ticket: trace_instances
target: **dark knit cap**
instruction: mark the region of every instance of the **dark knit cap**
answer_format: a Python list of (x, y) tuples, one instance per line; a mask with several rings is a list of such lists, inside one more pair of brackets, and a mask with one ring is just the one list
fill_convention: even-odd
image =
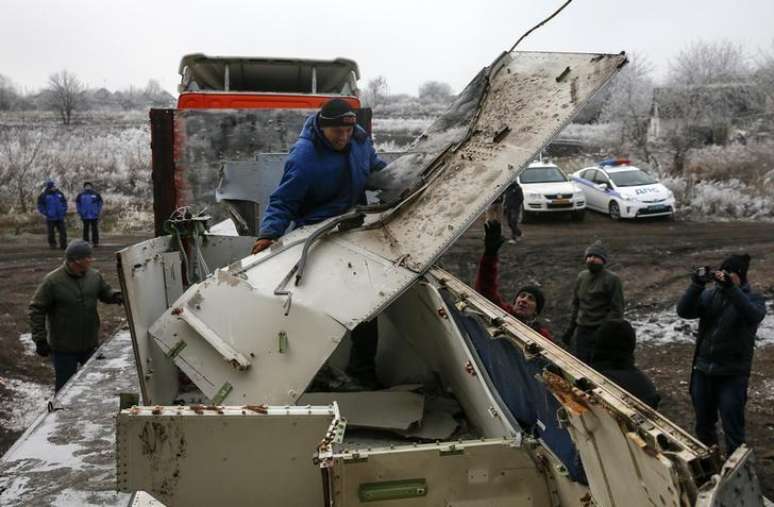
[(595, 344), (592, 359), (592, 364), (602, 362), (608, 365), (612, 365), (622, 367), (634, 366), (634, 353), (636, 342), (636, 335), (635, 331), (629, 322), (625, 320), (609, 320), (602, 323), (595, 333)]
[(747, 254), (736, 255), (736, 253), (724, 260), (720, 267), (720, 270), (738, 274), (743, 283), (747, 283), (747, 274), (751, 257)]
[(75, 261), (92, 256), (93, 252), (91, 245), (86, 241), (78, 239), (70, 242), (65, 251), (65, 256), (67, 261)]
[(318, 114), (318, 123), (319, 127), (355, 126), (356, 122), (356, 114), (354, 110), (347, 101), (337, 98), (325, 103)]
[(608, 252), (606, 248), (600, 240), (597, 240), (588, 247), (585, 252), (585, 257), (591, 256), (595, 256), (601, 258), (606, 264), (608, 261)]
[(545, 303), (545, 297), (541, 289), (535, 286), (525, 286), (518, 290), (517, 296), (522, 293), (526, 293), (530, 294), (535, 298), (536, 302), (536, 310), (537, 314), (541, 313)]
[(45, 187), (48, 189), (55, 187), (55, 183), (53, 179), (47, 179), (47, 180), (45, 183)]

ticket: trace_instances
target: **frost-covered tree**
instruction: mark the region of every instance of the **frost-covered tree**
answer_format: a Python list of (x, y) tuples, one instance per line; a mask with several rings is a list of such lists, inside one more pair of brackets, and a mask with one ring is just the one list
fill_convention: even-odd
[(774, 108), (774, 40), (768, 50), (761, 51), (757, 58), (753, 76), (755, 82), (762, 92), (768, 99), (770, 108)]
[(602, 108), (600, 119), (604, 122), (620, 125), (620, 145), (630, 145), (639, 151), (639, 155), (646, 160), (650, 160), (649, 140), (648, 136), (653, 98), (654, 82), (652, 75), (653, 67), (648, 59), (641, 55), (631, 54), (629, 58), (629, 63), (613, 80), (607, 88), (607, 99)]
[(450, 85), (447, 83), (435, 81), (428, 81), (419, 86), (418, 92), (419, 99), (424, 102), (438, 102), (449, 103), (453, 96), (453, 91)]
[(368, 81), (364, 95), (365, 102), (374, 110), (383, 105), (389, 93), (389, 88), (386, 76), (380, 75)]
[(19, 99), (19, 95), (14, 84), (13, 83), (10, 78), (0, 74), (0, 111), (9, 111), (15, 107)]
[(760, 106), (760, 93), (752, 79), (750, 59), (742, 46), (728, 41), (718, 41), (712, 42), (696, 41), (679, 53), (671, 63), (666, 87), (657, 91), (656, 98), (663, 116), (669, 115), (673, 123), (664, 136), (673, 153), (673, 171), (682, 174), (688, 150), (697, 146), (710, 143), (724, 143), (728, 136), (729, 129), (736, 119), (754, 113)]
[(33, 168), (41, 150), (42, 143), (45, 137), (41, 131), (36, 132), (23, 128), (5, 128), (0, 131), (0, 186), (13, 195), (20, 211), (26, 213), (32, 200), (34, 188), (33, 182), (34, 176)]
[(83, 106), (85, 101), (85, 86), (75, 74), (66, 70), (50, 75), (48, 85), (44, 92), (46, 105), (52, 110), (56, 111), (60, 116), (64, 125), (70, 125), (73, 112), (77, 110)]
[(692, 43), (678, 54), (670, 64), (669, 69), (668, 84), (672, 86), (697, 86), (745, 81), (750, 77), (750, 59), (742, 46), (725, 40), (711, 42), (699, 40)]

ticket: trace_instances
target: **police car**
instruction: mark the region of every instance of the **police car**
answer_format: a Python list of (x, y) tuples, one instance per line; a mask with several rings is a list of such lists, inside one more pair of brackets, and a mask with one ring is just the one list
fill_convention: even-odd
[(524, 195), (522, 220), (527, 221), (531, 218), (532, 214), (543, 213), (570, 212), (574, 220), (582, 221), (585, 215), (586, 201), (583, 190), (569, 179), (556, 165), (542, 162), (533, 162), (519, 174), (517, 181), (521, 185)]
[(588, 208), (608, 214), (612, 219), (669, 216), (674, 214), (675, 201), (673, 193), (662, 184), (640, 169), (631, 165), (629, 160), (619, 159), (611, 159), (600, 162), (598, 166), (585, 168), (572, 174), (572, 180), (581, 185), (586, 196)]

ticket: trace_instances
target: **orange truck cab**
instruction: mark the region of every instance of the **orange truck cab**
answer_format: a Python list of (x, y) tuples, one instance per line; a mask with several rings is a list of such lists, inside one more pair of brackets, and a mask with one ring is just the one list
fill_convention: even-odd
[[(184, 56), (179, 65), (180, 82), (178, 103), (176, 109), (152, 109), (150, 113), (155, 227), (156, 236), (164, 233), (164, 224), (173, 212), (182, 206), (193, 205), (198, 209), (207, 206), (207, 213), (215, 221), (229, 216), (223, 206), (216, 206), (216, 191), (223, 172), (224, 163), (252, 163), (263, 153), (286, 153), (295, 141), (306, 117), (316, 111), (331, 98), (341, 98), (349, 102), (358, 112), (358, 123), (370, 133), (371, 129), (371, 109), (361, 107), (357, 82), (360, 76), (357, 64), (351, 60), (343, 58), (324, 60), (259, 57), (215, 57), (197, 53)], [(248, 216), (248, 233), (252, 233), (259, 214), (259, 209), (245, 210), (250, 204), (236, 203), (242, 215)]]

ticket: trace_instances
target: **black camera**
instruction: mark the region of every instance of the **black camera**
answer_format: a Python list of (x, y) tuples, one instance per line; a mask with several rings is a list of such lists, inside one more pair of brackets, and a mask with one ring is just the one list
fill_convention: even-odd
[[(694, 281), (701, 283), (707, 283), (713, 281), (723, 284), (731, 283), (730, 274), (726, 271), (719, 271), (707, 266), (703, 266), (694, 268), (693, 275)], [(720, 273), (724, 274), (722, 278), (716, 275)]]

